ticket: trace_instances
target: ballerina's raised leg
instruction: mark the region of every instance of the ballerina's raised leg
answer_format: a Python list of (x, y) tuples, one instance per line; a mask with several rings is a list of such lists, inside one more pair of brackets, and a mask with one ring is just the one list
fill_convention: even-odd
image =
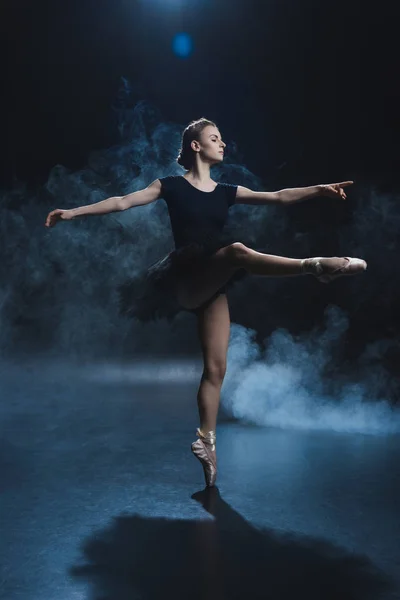
[(180, 281), (176, 291), (178, 300), (186, 309), (194, 309), (204, 303), (240, 269), (244, 269), (253, 274), (274, 277), (285, 277), (312, 274), (320, 281), (327, 283), (339, 277), (353, 275), (365, 271), (367, 267), (367, 262), (359, 258), (341, 257), (317, 257), (302, 259), (296, 259), (262, 253), (254, 250), (239, 242), (237, 242), (219, 249), (216, 253), (209, 257), (203, 267), (198, 269)]

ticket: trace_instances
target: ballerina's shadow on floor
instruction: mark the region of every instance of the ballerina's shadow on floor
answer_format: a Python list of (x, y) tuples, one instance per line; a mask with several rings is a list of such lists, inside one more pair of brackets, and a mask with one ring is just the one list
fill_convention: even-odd
[(116, 517), (109, 529), (96, 534), (84, 544), (83, 551), (87, 563), (71, 567), (70, 574), (76, 579), (87, 581), (92, 587), (90, 598), (97, 600), (159, 600), (173, 598), (177, 600), (256, 600), (260, 599), (285, 600), (301, 599), (314, 600), (376, 600), (390, 597), (395, 585), (364, 556), (355, 555), (324, 540), (275, 532), (271, 530), (255, 528), (222, 499), (216, 487), (193, 494), (192, 498), (200, 502), (215, 519), (193, 520), (174, 520), (163, 518), (144, 518), (136, 515)]

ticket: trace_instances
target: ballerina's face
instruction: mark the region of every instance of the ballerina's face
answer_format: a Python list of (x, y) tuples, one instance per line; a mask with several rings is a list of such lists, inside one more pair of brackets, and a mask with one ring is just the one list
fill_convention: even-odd
[(216, 127), (208, 125), (200, 132), (200, 140), (192, 142), (196, 146), (193, 148), (200, 152), (201, 158), (212, 165), (222, 162), (224, 155), (224, 151), (226, 144), (222, 141), (220, 133)]

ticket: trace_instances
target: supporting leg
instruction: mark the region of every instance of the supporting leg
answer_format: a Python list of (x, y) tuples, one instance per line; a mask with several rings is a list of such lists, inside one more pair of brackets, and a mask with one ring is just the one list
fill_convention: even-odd
[(198, 314), (198, 334), (202, 350), (204, 368), (197, 396), (201, 432), (206, 434), (210, 431), (215, 431), (220, 398), (220, 393), (225, 374), (230, 331), (230, 320), (229, 309), (226, 294), (221, 294), (208, 306)]
[(226, 295), (221, 294), (198, 314), (198, 332), (203, 354), (204, 368), (197, 396), (200, 422), (200, 427), (197, 432), (199, 439), (192, 444), (192, 451), (202, 464), (204, 471), (206, 486), (210, 487), (215, 484), (217, 473), (216, 440), (216, 428), (221, 389), (226, 369), (226, 358), (229, 340), (230, 328), (230, 321), (229, 310)]

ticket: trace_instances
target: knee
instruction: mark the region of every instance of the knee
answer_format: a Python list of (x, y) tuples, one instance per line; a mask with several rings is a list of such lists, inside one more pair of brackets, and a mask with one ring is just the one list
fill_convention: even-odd
[(227, 364), (226, 366), (226, 361), (223, 360), (219, 361), (214, 361), (205, 365), (203, 373), (203, 377), (211, 382), (216, 385), (220, 385), (223, 381), (225, 376), (226, 370)]
[(249, 249), (249, 248), (242, 243), (240, 242), (234, 242), (228, 247), (229, 251), (229, 255), (233, 263), (236, 264), (240, 263), (241, 259), (248, 253)]

